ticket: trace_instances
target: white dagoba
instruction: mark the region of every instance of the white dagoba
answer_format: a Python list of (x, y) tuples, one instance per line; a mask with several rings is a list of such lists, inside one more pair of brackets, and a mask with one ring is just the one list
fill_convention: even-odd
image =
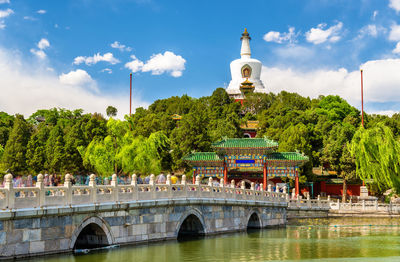
[(230, 67), (232, 80), (230, 81), (229, 85), (226, 90), (230, 97), (237, 99), (244, 99), (244, 95), (240, 88), (243, 82), (249, 83), (250, 81), (254, 87), (254, 92), (259, 93), (266, 93), (266, 90), (260, 78), (262, 63), (258, 60), (251, 57), (250, 41), (251, 39), (246, 28), (241, 38), (242, 43), (241, 50), (241, 58), (235, 60), (231, 62)]

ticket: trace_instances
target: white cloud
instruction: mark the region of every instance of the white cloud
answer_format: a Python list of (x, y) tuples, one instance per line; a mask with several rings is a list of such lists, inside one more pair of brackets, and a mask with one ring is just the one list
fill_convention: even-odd
[(398, 13), (400, 12), (400, 0), (390, 0), (389, 5), (389, 7), (395, 10), (397, 14)]
[(153, 75), (159, 75), (168, 72), (174, 77), (179, 77), (182, 75), (182, 71), (185, 70), (185, 65), (186, 61), (181, 55), (175, 55), (173, 52), (167, 51), (163, 54), (159, 53), (159, 54), (152, 55), (150, 59), (145, 63), (142, 69), (143, 72), (147, 72), (151, 71)]
[(23, 19), (26, 20), (34, 21), (38, 19), (35, 18), (30, 16), (24, 16)]
[(8, 8), (9, 9), (1, 10), (0, 11), (0, 18), (5, 18), (14, 13), (12, 9)]
[(133, 55), (130, 57), (134, 60), (125, 64), (125, 67), (130, 69), (132, 72), (136, 72), (140, 71), (145, 72), (150, 72), (154, 75), (160, 75), (164, 73), (170, 73), (170, 75), (174, 77), (178, 77), (182, 76), (184, 69), (185, 71), (185, 65), (186, 61), (181, 55), (175, 55), (173, 52), (167, 51), (166, 52), (152, 55), (149, 60), (145, 63), (139, 60)]
[(40, 10), (38, 10), (37, 13), (40, 14), (44, 14), (48, 11), (42, 9)]
[(5, 21), (1, 21), (0, 19), (0, 29), (4, 29), (6, 26), (4, 22)]
[[(82, 108), (87, 112), (97, 112), (105, 114), (106, 107), (110, 105), (118, 105), (118, 117), (123, 119), (123, 115), (129, 112), (129, 101), (125, 94), (105, 94), (101, 92), (94, 92), (87, 87), (87, 82), (81, 85), (77, 81), (77, 85), (63, 84), (57, 74), (46, 69), (47, 65), (41, 66), (24, 60), (25, 58), (20, 54), (4, 49), (0, 47), (0, 111), (4, 111), (10, 114), (21, 113), (27, 117), (39, 109), (61, 108), (74, 109)], [(141, 101), (139, 96), (135, 95), (133, 102), (134, 108), (141, 106), (146, 107), (148, 103)]]
[(35, 55), (39, 58), (42, 59), (46, 58), (47, 55), (46, 54), (43, 50), (51, 46), (48, 40), (44, 38), (43, 38), (38, 42), (37, 47), (40, 49), (33, 49), (35, 48), (30, 49), (30, 52)]
[(120, 62), (119, 60), (114, 57), (112, 53), (109, 52), (102, 55), (99, 53), (96, 54), (90, 57), (80, 56), (79, 56), (75, 58), (73, 63), (77, 65), (82, 64), (80, 63), (85, 63), (86, 65), (90, 65), (95, 64), (101, 61), (103, 61), (107, 62), (111, 64), (116, 64)]
[(391, 29), (389, 35), (389, 40), (394, 41), (400, 41), (400, 25), (398, 25), (394, 23), (394, 24), (391, 25)]
[(376, 10), (373, 12), (372, 20), (376, 21), (375, 20), (379, 12)]
[(392, 52), (396, 54), (400, 54), (400, 42), (398, 42), (395, 48)]
[(108, 68), (105, 68), (100, 71), (102, 72), (107, 72), (108, 74), (112, 74), (112, 69)]
[(372, 24), (368, 25), (367, 25), (361, 28), (359, 32), (359, 37), (367, 36), (371, 36), (375, 38), (377, 37), (378, 33), (378, 29), (376, 25)]
[(271, 31), (265, 34), (263, 38), (266, 42), (274, 42), (279, 43), (288, 42), (292, 43), (295, 42), (296, 35), (294, 27), (290, 27), (287, 33), (282, 33), (274, 31)]
[(73, 86), (80, 86), (87, 87), (97, 92), (99, 91), (96, 83), (86, 71), (81, 69), (78, 69), (74, 71), (70, 71), (69, 73), (65, 74), (64, 73), (59, 76), (59, 80), (61, 84), (63, 84)]
[(8, 0), (0, 0), (0, 4), (8, 4), (11, 2)]
[(129, 53), (132, 49), (131, 47), (127, 47), (126, 45), (121, 44), (117, 41), (116, 41), (110, 45), (113, 48), (119, 49), (119, 50), (123, 52), (124, 51), (128, 51)]
[(38, 48), (42, 50), (47, 48), (50, 47), (50, 44), (48, 40), (44, 38), (42, 38), (38, 43), (38, 45), (37, 43)]
[(30, 52), (35, 55), (39, 58), (42, 59), (46, 58), (47, 55), (46, 54), (43, 50), (39, 49), (40, 50), (35, 49), (31, 48), (33, 49), (30, 49)]
[(338, 22), (337, 24), (325, 29), (327, 25), (325, 24), (319, 24), (316, 28), (312, 28), (307, 32), (306, 33), (306, 40), (314, 44), (320, 44), (328, 41), (329, 42), (336, 42), (340, 40), (341, 38), (339, 34), (343, 26), (343, 22)]
[[(304, 96), (309, 96), (314, 98), (320, 95), (339, 95), (348, 101), (354, 106), (359, 107), (360, 103), (360, 73), (358, 70), (350, 72), (343, 68), (335, 70), (326, 70), (306, 71), (294, 70), (290, 68), (286, 69), (274, 67), (263, 67), (261, 77), (266, 86), (267, 90), (277, 93), (283, 90), (299, 93)], [(392, 102), (400, 102), (400, 92), (398, 92), (400, 80), (400, 59), (386, 59), (384, 60), (371, 60), (359, 66), (364, 70), (364, 101), (381, 103)], [(378, 110), (375, 108), (369, 108), (368, 110)]]
[(131, 70), (134, 73), (142, 70), (144, 63), (136, 58), (134, 55), (131, 55), (132, 61), (129, 62), (125, 64), (125, 68), (127, 68)]

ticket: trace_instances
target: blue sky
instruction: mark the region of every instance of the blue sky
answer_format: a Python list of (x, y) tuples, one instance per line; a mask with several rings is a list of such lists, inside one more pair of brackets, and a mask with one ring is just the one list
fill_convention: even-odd
[(99, 111), (103, 113), (108, 103), (113, 105), (123, 112), (127, 112), (129, 92), (129, 73), (133, 71), (134, 81), (134, 106), (145, 106), (157, 99), (186, 94), (196, 97), (210, 95), (215, 88), (226, 86), (230, 80), (229, 64), (233, 60), (239, 58), (241, 33), (246, 26), (251, 36), (252, 57), (259, 59), (264, 64), (262, 78), (267, 89), (276, 92), (287, 90), (313, 97), (323, 94), (339, 94), (359, 108), (359, 68), (365, 69), (366, 111), (390, 114), (400, 109), (400, 0), (364, 0), (360, 1), (336, 0), (228, 1), (87, 0), (47, 1), (0, 0), (0, 91), (3, 95), (0, 99), (0, 111), (29, 114), (40, 108), (58, 107), (83, 108), (87, 111)]

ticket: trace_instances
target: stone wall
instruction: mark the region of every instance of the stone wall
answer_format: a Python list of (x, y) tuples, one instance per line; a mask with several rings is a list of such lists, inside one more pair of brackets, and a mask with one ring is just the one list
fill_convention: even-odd
[(297, 208), (288, 208), (287, 211), (287, 219), (307, 218), (327, 218), (329, 214), (329, 209), (315, 209)]
[(66, 207), (54, 207), (25, 209), (10, 211), (0, 211), (0, 259), (12, 258), (66, 252), (72, 251), (75, 243), (82, 230), (88, 225), (95, 224), (101, 228), (109, 244), (125, 244), (172, 239), (176, 239), (180, 228), (189, 215), (194, 215), (201, 223), (205, 234), (215, 234), (243, 230), (247, 228), (250, 216), (256, 213), (262, 227), (284, 225), (286, 221), (286, 205), (277, 203), (269, 203), (253, 201), (231, 200), (213, 200), (205, 199), (181, 200), (159, 200), (139, 202), (138, 201), (122, 203), (106, 203), (95, 205), (85, 205)]

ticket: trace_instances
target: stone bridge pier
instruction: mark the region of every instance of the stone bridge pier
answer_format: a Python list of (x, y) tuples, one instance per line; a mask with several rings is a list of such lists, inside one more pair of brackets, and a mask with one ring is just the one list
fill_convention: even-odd
[(0, 250), (1, 258), (12, 258), (65, 252), (69, 252), (75, 249), (83, 249), (117, 244), (121, 245), (135, 243), (173, 239), (187, 236), (200, 235), (206, 235), (245, 230), (249, 228), (259, 228), (282, 225), (286, 224), (286, 203), (271, 203), (254, 201), (195, 199), (188, 200), (176, 199), (154, 200), (149, 201), (118, 203), (106, 203), (65, 207), (53, 207), (24, 209), (1, 213), (0, 230)]

